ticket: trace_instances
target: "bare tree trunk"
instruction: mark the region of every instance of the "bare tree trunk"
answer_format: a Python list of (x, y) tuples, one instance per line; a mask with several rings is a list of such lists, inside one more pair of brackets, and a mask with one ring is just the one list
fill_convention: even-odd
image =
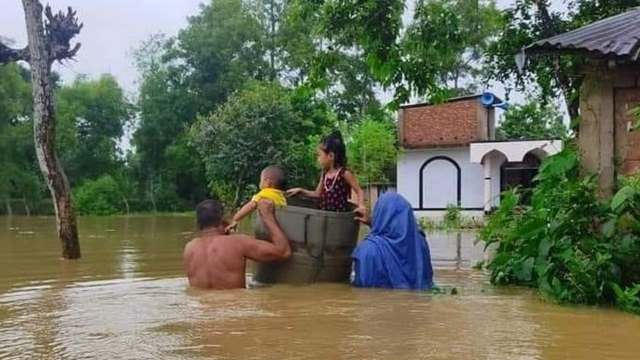
[(51, 65), (54, 60), (50, 57), (53, 44), (47, 42), (42, 16), (43, 8), (38, 0), (23, 0), (29, 44), (28, 47), (31, 67), (33, 103), (34, 107), (34, 135), (38, 164), (47, 184), (53, 200), (57, 221), (58, 236), (62, 244), (62, 256), (67, 259), (76, 259), (81, 257), (76, 220), (71, 201), (69, 184), (55, 151), (55, 117), (53, 92), (50, 83)]
[(8, 216), (12, 216), (13, 214), (10, 200), (9, 198), (5, 198), (5, 203), (6, 211)]
[(23, 200), (25, 211), (26, 216), (31, 216), (31, 213), (29, 205), (27, 201), (26, 197), (23, 197)]
[(152, 208), (154, 213), (158, 212), (157, 211), (156, 200), (155, 202), (154, 176), (151, 176), (149, 182), (149, 197), (152, 204)]
[(123, 196), (123, 202), (125, 206), (125, 210), (127, 215), (130, 215), (130, 208), (128, 200), (126, 196)]

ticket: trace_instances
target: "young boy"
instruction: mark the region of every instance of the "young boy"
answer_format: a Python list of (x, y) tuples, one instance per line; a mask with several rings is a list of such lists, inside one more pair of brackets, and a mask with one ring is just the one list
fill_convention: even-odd
[(233, 216), (232, 222), (226, 227), (226, 231), (230, 232), (236, 229), (240, 221), (255, 211), (257, 207), (258, 202), (263, 199), (271, 201), (276, 208), (281, 208), (287, 205), (285, 194), (283, 190), (285, 185), (285, 177), (284, 172), (279, 166), (267, 166), (262, 172), (259, 187), (261, 190)]

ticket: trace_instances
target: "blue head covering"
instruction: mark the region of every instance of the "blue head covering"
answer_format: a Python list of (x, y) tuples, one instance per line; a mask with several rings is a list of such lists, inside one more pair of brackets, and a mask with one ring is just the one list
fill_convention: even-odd
[(380, 197), (374, 210), (370, 233), (360, 245), (353, 252), (355, 276), (354, 285), (360, 287), (372, 287), (406, 289), (428, 289), (432, 287), (433, 274), (429, 249), (424, 235), (419, 229), (411, 207), (407, 200), (397, 193), (389, 192)]

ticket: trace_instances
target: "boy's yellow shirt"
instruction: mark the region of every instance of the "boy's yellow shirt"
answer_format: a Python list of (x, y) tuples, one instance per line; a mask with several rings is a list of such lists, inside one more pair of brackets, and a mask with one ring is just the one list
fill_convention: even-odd
[(265, 188), (252, 197), (252, 201), (257, 202), (262, 199), (266, 199), (272, 201), (276, 207), (281, 208), (287, 206), (287, 202), (286, 197), (283, 191), (277, 189), (271, 188)]

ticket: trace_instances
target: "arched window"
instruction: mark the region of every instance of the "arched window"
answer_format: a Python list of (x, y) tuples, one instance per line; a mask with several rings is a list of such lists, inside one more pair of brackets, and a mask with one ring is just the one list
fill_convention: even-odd
[(452, 159), (445, 156), (436, 156), (429, 159), (421, 166), (419, 176), (419, 207), (424, 210), (433, 209), (443, 209), (450, 205), (461, 206), (461, 167)]

